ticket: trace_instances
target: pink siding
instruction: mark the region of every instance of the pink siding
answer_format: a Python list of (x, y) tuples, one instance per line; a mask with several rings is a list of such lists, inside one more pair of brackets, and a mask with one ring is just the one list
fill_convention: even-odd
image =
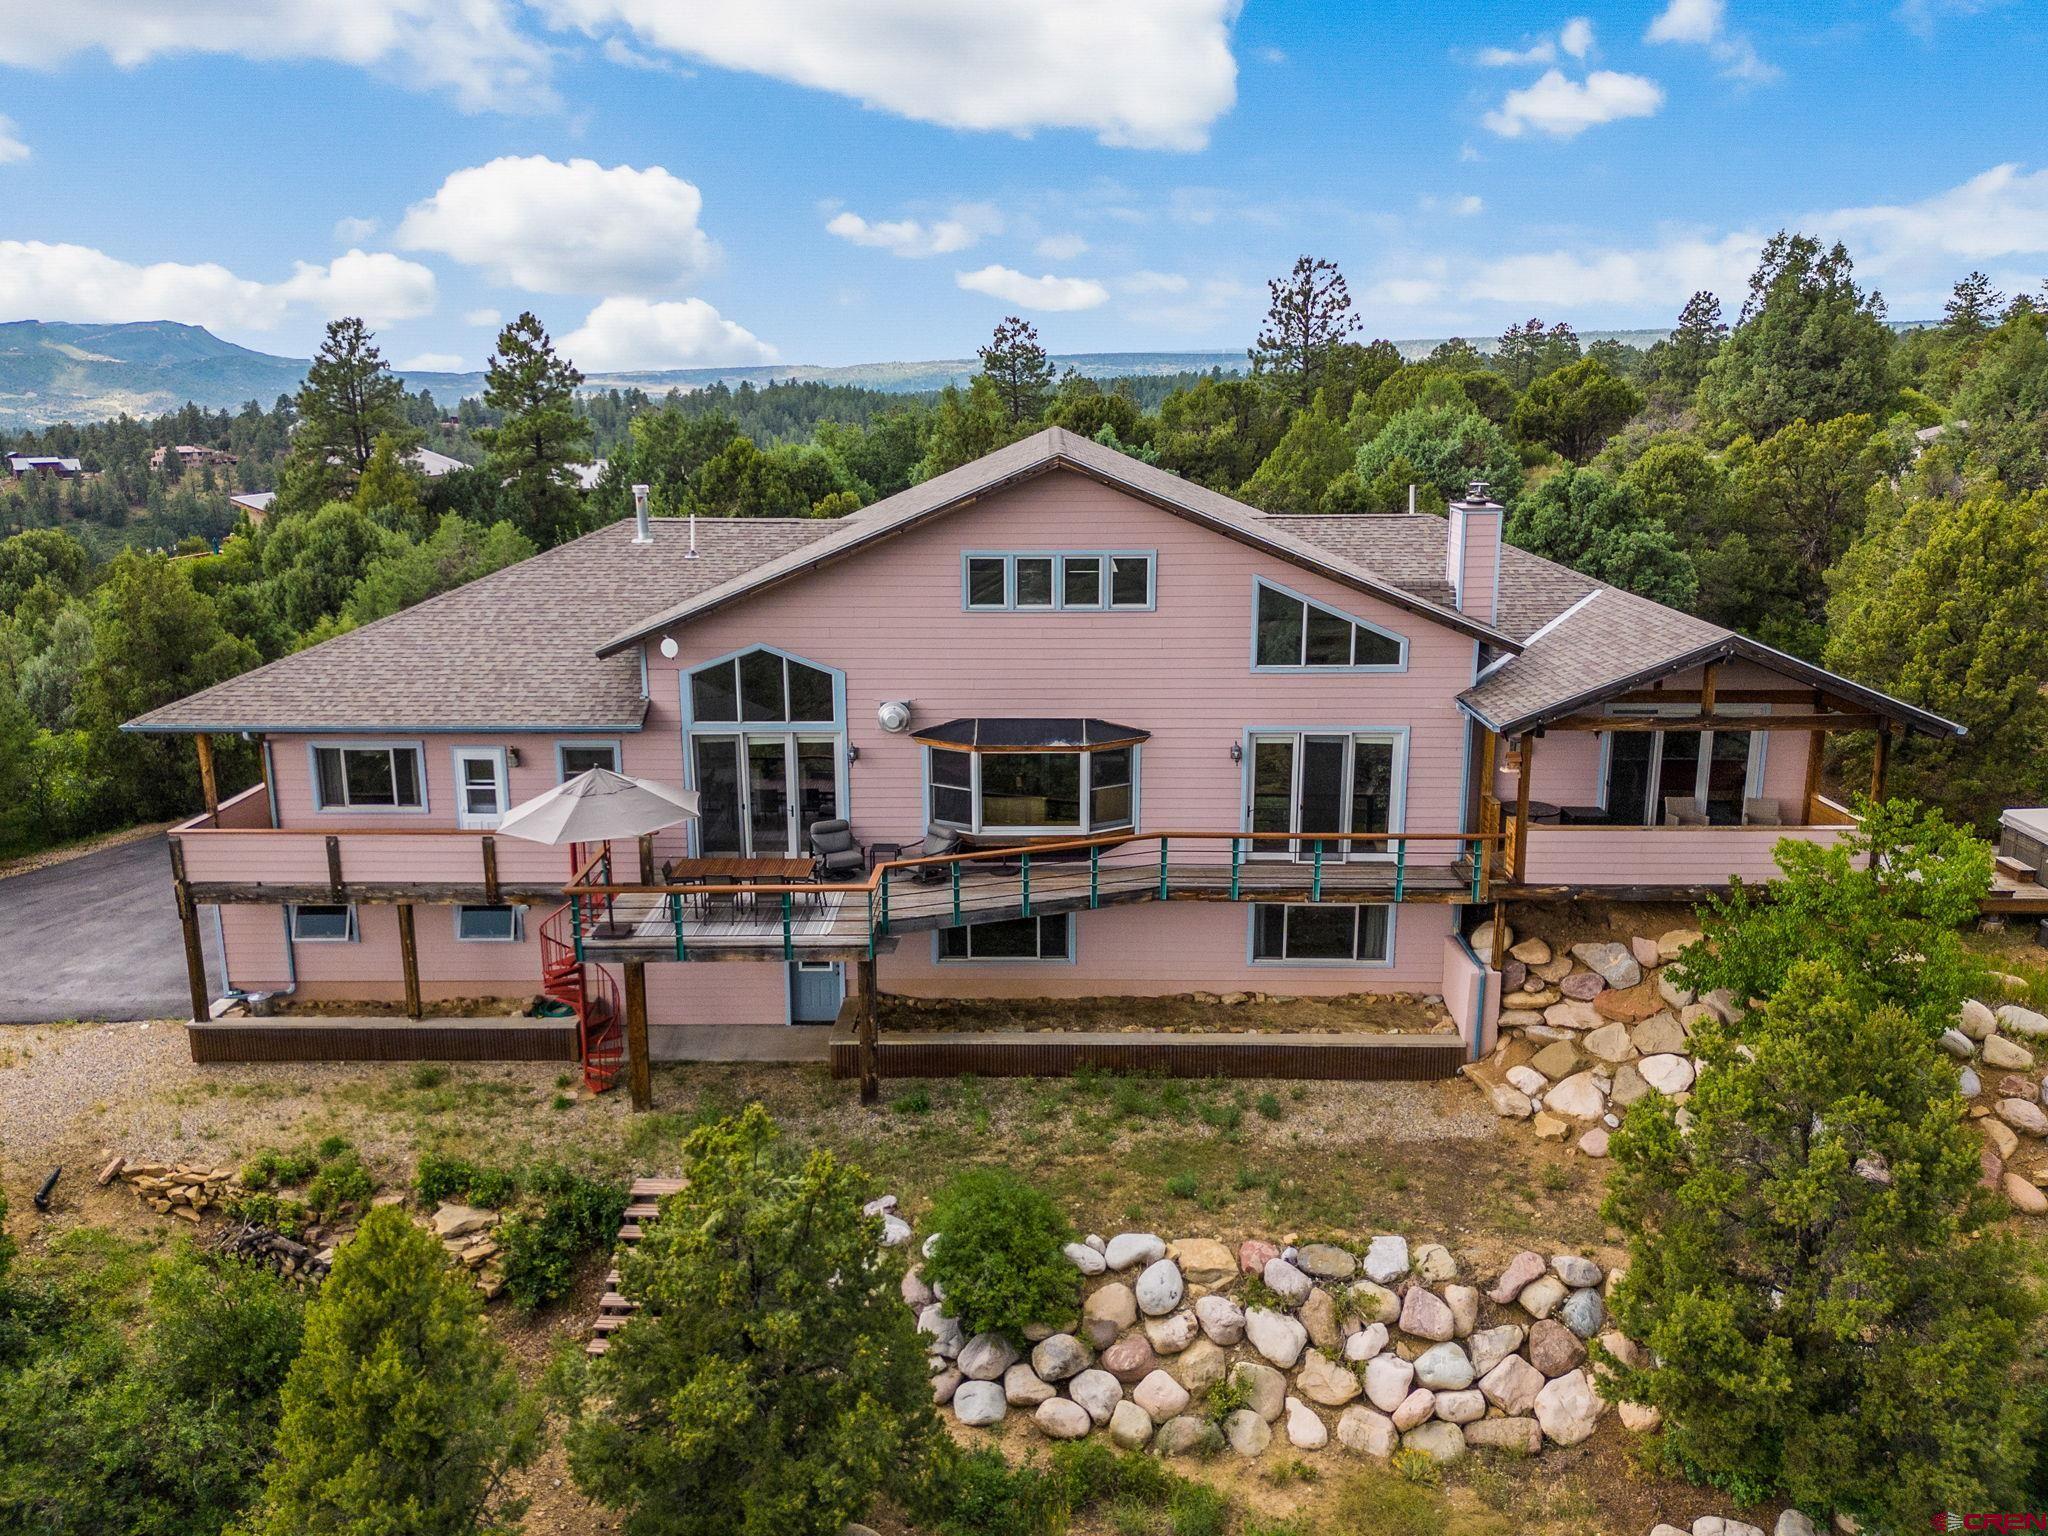
[(1459, 586), (1460, 607), (1462, 611), (1491, 624), (1496, 618), (1499, 557), (1505, 512), (1500, 511), (1464, 513), (1465, 528), (1462, 543), (1462, 570)]
[(1075, 915), (1075, 962), (936, 962), (930, 934), (902, 934), (896, 951), (878, 960), (878, 980), (882, 991), (920, 997), (1053, 997), (1178, 995), (1196, 991), (1258, 990), (1282, 994), (1333, 995), (1378, 991), (1440, 992), (1444, 983), (1443, 943), (1451, 931), (1453, 908), (1441, 905), (1405, 905), (1394, 911), (1395, 964), (1390, 967), (1252, 964), (1248, 957), (1250, 904), (1171, 902), (1108, 907)]
[(281, 990), (289, 984), (291, 972), (286, 943), (283, 910), (275, 906), (234, 904), (217, 908), (228, 961), (229, 978), (234, 986), (247, 993)]
[(646, 968), (651, 1056), (656, 1060), (691, 1059), (691, 1031), (723, 1026), (785, 1027), (788, 1023), (790, 975), (785, 965), (763, 962), (687, 963), (652, 964)]
[(1769, 880), (1778, 874), (1771, 852), (1784, 837), (1823, 844), (1834, 841), (1841, 828), (1707, 827), (1626, 828), (1589, 826), (1530, 827), (1527, 879), (1535, 884), (1641, 885), (1719, 884), (1736, 875), (1747, 881)]
[(1461, 1035), (1472, 1048), (1472, 1058), (1476, 1060), (1491, 1052), (1496, 1040), (1502, 990), (1501, 974), (1476, 957), (1455, 937), (1444, 940), (1444, 977), (1443, 994), (1447, 1010), (1459, 1025)]
[[(271, 884), (322, 884), (330, 877), (322, 824), (302, 821), (296, 830), (211, 832), (203, 827), (182, 832), (188, 878), (195, 881), (252, 881)], [(344, 824), (333, 829), (340, 836), (343, 879), (371, 884), (438, 883), (480, 883), (484, 879), (480, 838), (422, 829), (413, 835)], [(568, 851), (504, 837), (497, 844), (498, 878), (507, 883), (562, 883), (568, 874)]]

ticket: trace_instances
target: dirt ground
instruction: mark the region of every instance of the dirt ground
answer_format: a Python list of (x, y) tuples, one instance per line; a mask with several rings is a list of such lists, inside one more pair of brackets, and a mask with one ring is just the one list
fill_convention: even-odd
[[(1081, 1230), (1362, 1242), (1380, 1230), (1446, 1243), (1466, 1273), (1491, 1277), (1517, 1248), (1582, 1251), (1610, 1263), (1622, 1254), (1600, 1217), (1601, 1165), (1503, 1129), (1470, 1085), (1181, 1082), (1126, 1078), (888, 1083), (886, 1104), (871, 1111), (817, 1066), (700, 1065), (657, 1069), (654, 1113), (635, 1117), (619, 1094), (592, 1099), (560, 1068), (541, 1064), (195, 1066), (175, 1023), (32, 1026), (0, 1033), (0, 1175), (12, 1209), (8, 1225), (30, 1259), (67, 1231), (90, 1225), (156, 1244), (180, 1240), (184, 1229), (91, 1177), (109, 1157), (193, 1158), (230, 1165), (337, 1133), (349, 1137), (385, 1188), (403, 1187), (422, 1151), (441, 1147), (484, 1162), (550, 1155), (609, 1176), (678, 1172), (680, 1140), (694, 1122), (759, 1099), (798, 1144), (828, 1147), (864, 1168), (920, 1222), (939, 1183), (964, 1164), (1012, 1166), (1054, 1194)], [(1402, 1499), (1425, 1501), (1426, 1529), (1559, 1536), (1634, 1536), (1663, 1518), (1683, 1526), (1702, 1513), (1731, 1513), (1725, 1499), (1652, 1478), (1632, 1465), (1633, 1447), (1610, 1419), (1587, 1445), (1514, 1464), (1473, 1457), (1451, 1469), (1442, 1492), (1399, 1488)], [(1186, 1469), (1226, 1485), (1247, 1507), (1333, 1533), (1408, 1527), (1361, 1522), (1360, 1508), (1392, 1508), (1374, 1487), (1383, 1473), (1333, 1450), (1298, 1460), (1276, 1453), (1250, 1465), (1228, 1458)], [(502, 1306), (490, 1314), (528, 1375), (536, 1378), (552, 1351), (581, 1340), (593, 1314), (603, 1266), (594, 1263), (575, 1299), (531, 1321)], [(577, 1496), (555, 1445), (523, 1481), (535, 1504), (527, 1529), (556, 1536), (617, 1530), (619, 1522)], [(32, 1189), (56, 1165), (64, 1166), (49, 1214), (30, 1209)], [(1021, 1455), (1037, 1437), (1020, 1423), (1010, 1431)]]
[(1024, 1031), (1205, 1034), (1258, 1033), (1384, 1034), (1430, 1033), (1455, 1028), (1441, 1003), (1418, 995), (1365, 993), (1330, 997), (1284, 997), (1263, 993), (1198, 993), (1156, 998), (1108, 997), (1065, 999), (920, 999), (891, 995), (882, 1000), (878, 1017), (881, 1028), (912, 1031)]

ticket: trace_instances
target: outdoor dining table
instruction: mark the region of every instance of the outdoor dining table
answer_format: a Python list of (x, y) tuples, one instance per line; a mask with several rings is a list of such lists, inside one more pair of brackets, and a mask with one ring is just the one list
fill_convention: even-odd
[(669, 861), (663, 866), (665, 883), (679, 885), (797, 884), (810, 882), (814, 875), (814, 862), (808, 857), (774, 856), (759, 857), (710, 856), (681, 858)]

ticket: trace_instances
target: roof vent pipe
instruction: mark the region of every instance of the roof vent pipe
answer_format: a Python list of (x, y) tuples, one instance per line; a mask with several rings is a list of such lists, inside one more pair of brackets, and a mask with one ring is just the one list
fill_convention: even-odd
[(646, 544), (652, 541), (649, 513), (649, 485), (636, 484), (631, 487), (633, 493), (636, 528), (634, 543)]
[(693, 512), (689, 515), (688, 526), (689, 543), (685, 558), (693, 561), (699, 557), (696, 540), (696, 527), (697, 515)]

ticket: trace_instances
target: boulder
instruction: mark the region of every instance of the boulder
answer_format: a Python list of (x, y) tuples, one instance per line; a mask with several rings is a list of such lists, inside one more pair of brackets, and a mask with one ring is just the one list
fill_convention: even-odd
[(1222, 1447), (1221, 1433), (1205, 1419), (1191, 1415), (1182, 1415), (1159, 1427), (1154, 1439), (1154, 1447), (1161, 1456), (1207, 1456)]
[(1629, 951), (1643, 969), (1653, 968), (1662, 963), (1657, 940), (1643, 936), (1633, 936), (1628, 941)]
[(1624, 1109), (1650, 1093), (1650, 1086), (1643, 1077), (1635, 1060), (1621, 1064), (1617, 1069), (1609, 1093), (1611, 1108)]
[(1509, 1355), (1498, 1362), (1479, 1382), (1479, 1389), (1488, 1400), (1508, 1415), (1526, 1414), (1533, 1408), (1537, 1395), (1544, 1387), (1547, 1379), (1535, 1366), (1518, 1355)]
[(1097, 1362), (1101, 1368), (1126, 1385), (1134, 1384), (1160, 1365), (1159, 1356), (1143, 1333), (1133, 1333), (1118, 1339), (1102, 1352)]
[(1573, 1129), (1571, 1122), (1546, 1110), (1537, 1113), (1532, 1120), (1532, 1129), (1538, 1140), (1553, 1142), (1563, 1142)]
[(1518, 1065), (1508, 1069), (1504, 1076), (1509, 1086), (1533, 1099), (1547, 1091), (1549, 1080), (1529, 1065)]
[(1516, 959), (1531, 967), (1546, 963), (1551, 959), (1552, 953), (1550, 946), (1540, 938), (1529, 936), (1509, 946), (1509, 953)]
[(1406, 1431), (1434, 1416), (1435, 1394), (1431, 1389), (1417, 1387), (1391, 1412), (1390, 1417), (1397, 1428)]
[(1301, 1247), (1295, 1257), (1295, 1266), (1317, 1281), (1341, 1281), (1350, 1279), (1357, 1272), (1358, 1264), (1355, 1255), (1333, 1244), (1311, 1243)]
[(1547, 1318), (1561, 1305), (1568, 1293), (1568, 1288), (1554, 1275), (1546, 1274), (1522, 1290), (1519, 1303), (1532, 1317)]
[(1165, 1257), (1166, 1248), (1162, 1239), (1152, 1233), (1120, 1233), (1108, 1240), (1104, 1253), (1106, 1267), (1113, 1272), (1151, 1264)]
[(931, 1380), (931, 1388), (935, 1405), (944, 1405), (951, 1402), (964, 1378), (956, 1368), (948, 1366), (933, 1376)]
[(1938, 1041), (1941, 1048), (1959, 1062), (1968, 1062), (1974, 1054), (1975, 1046), (1971, 1039), (1956, 1028), (1949, 1028), (1943, 1032)]
[(1731, 992), (1725, 988), (1717, 988), (1701, 995), (1698, 1002), (1724, 1024), (1735, 1022), (1746, 1010), (1738, 1005)]
[(1547, 1267), (1544, 1257), (1532, 1251), (1524, 1250), (1513, 1257), (1494, 1285), (1487, 1293), (1488, 1299), (1499, 1305), (1513, 1304), (1525, 1287), (1546, 1273)]
[(1151, 1439), (1154, 1427), (1151, 1417), (1130, 1401), (1119, 1401), (1114, 1407), (1107, 1426), (1110, 1440), (1121, 1449), (1135, 1451), (1143, 1448)]
[(1531, 1058), (1528, 1065), (1550, 1082), (1558, 1081), (1579, 1069), (1580, 1057), (1572, 1042), (1558, 1039), (1546, 1045)]
[(1598, 1059), (1617, 1064), (1634, 1056), (1637, 1050), (1626, 1023), (1614, 1022), (1591, 1031), (1583, 1037), (1582, 1045), (1587, 1052)]
[(1009, 1366), (1002, 1379), (1005, 1400), (1010, 1406), (1032, 1408), (1056, 1395), (1056, 1389), (1038, 1377), (1028, 1364), (1021, 1361)]
[(1230, 1380), (1243, 1386), (1247, 1396), (1247, 1406), (1268, 1423), (1277, 1421), (1283, 1409), (1287, 1388), (1287, 1378), (1273, 1367), (1256, 1361), (1238, 1361), (1231, 1367)]
[(1636, 1024), (1630, 1031), (1630, 1038), (1638, 1053), (1645, 1055), (1681, 1053), (1685, 1050), (1688, 1038), (1676, 1018), (1669, 1012), (1661, 1011)]
[(1486, 1082), (1482, 1079), (1491, 1106), (1496, 1114), (1502, 1118), (1527, 1119), (1534, 1111), (1534, 1106), (1529, 1096), (1521, 1089), (1505, 1082)]
[(1063, 1253), (1085, 1277), (1098, 1275), (1104, 1272), (1106, 1265), (1105, 1256), (1083, 1243), (1073, 1242), (1064, 1246)]
[(1546, 1108), (1554, 1113), (1580, 1120), (1598, 1120), (1606, 1111), (1606, 1093), (1602, 1080), (1591, 1071), (1584, 1071), (1555, 1084), (1546, 1099)]
[(1529, 1331), (1528, 1356), (1530, 1363), (1547, 1379), (1559, 1377), (1583, 1365), (1587, 1357), (1586, 1345), (1576, 1333), (1556, 1319), (1538, 1320)]
[(1958, 1072), (1958, 1090), (1965, 1099), (1975, 1099), (1982, 1091), (1982, 1084), (1978, 1073), (1970, 1067), (1965, 1066)]
[(1049, 1438), (1057, 1440), (1073, 1440), (1085, 1437), (1094, 1426), (1094, 1422), (1086, 1410), (1073, 1401), (1055, 1397), (1040, 1404), (1035, 1411), (1034, 1418), (1040, 1430)]
[(1812, 1519), (1796, 1508), (1783, 1511), (1778, 1518), (1774, 1530), (1774, 1536), (1818, 1536)]
[(1488, 1406), (1482, 1394), (1477, 1389), (1467, 1389), (1438, 1392), (1435, 1405), (1436, 1418), (1447, 1422), (1462, 1425), (1484, 1418)]
[(1622, 1427), (1629, 1432), (1638, 1434), (1652, 1432), (1661, 1426), (1662, 1420), (1661, 1411), (1652, 1406), (1628, 1402), (1622, 1402), (1617, 1405), (1617, 1414)]
[(1289, 1307), (1296, 1307), (1307, 1298), (1314, 1284), (1313, 1280), (1303, 1271), (1283, 1258), (1276, 1257), (1267, 1263), (1261, 1275), (1264, 1286)]
[(1475, 1331), (1466, 1342), (1475, 1373), (1482, 1377), (1491, 1371), (1499, 1362), (1520, 1349), (1525, 1337), (1525, 1331), (1520, 1325), (1508, 1324)]
[(2014, 1209), (2022, 1214), (2037, 1215), (2048, 1213), (2048, 1195), (2014, 1171), (2005, 1171), (1999, 1182), (2000, 1189)]
[(1414, 1362), (1415, 1380), (1422, 1386), (1438, 1392), (1461, 1390), (1470, 1386), (1475, 1376), (1470, 1360), (1463, 1348), (1453, 1341), (1437, 1344), (1421, 1353)]
[(1008, 1405), (1001, 1385), (995, 1382), (969, 1381), (960, 1384), (952, 1399), (952, 1408), (959, 1423), (969, 1427), (985, 1427), (1000, 1423), (1006, 1417)]
[(2017, 1132), (2032, 1137), (2048, 1136), (2048, 1115), (2037, 1102), (2019, 1098), (2001, 1098), (1995, 1103), (1994, 1112), (1998, 1119)]
[(1454, 1279), (1457, 1273), (1456, 1260), (1444, 1245), (1437, 1243), (1425, 1243), (1414, 1246), (1411, 1251), (1413, 1273), (1425, 1284), (1434, 1285)]
[(1543, 1014), (1545, 1024), (1553, 1028), (1581, 1034), (1600, 1027), (1607, 1022), (1587, 1001), (1567, 999), (1544, 1009)]
[(1306, 1331), (1311, 1343), (1329, 1353), (1341, 1347), (1342, 1333), (1339, 1322), (1337, 1303), (1330, 1292), (1317, 1286), (1300, 1306), (1296, 1315)]
[(1483, 1419), (1464, 1426), (1463, 1432), (1467, 1447), (1507, 1450), (1525, 1455), (1534, 1455), (1541, 1450), (1542, 1431), (1534, 1417), (1500, 1417)]
[(921, 1266), (913, 1265), (906, 1272), (900, 1285), (900, 1293), (907, 1306), (914, 1312), (920, 1312), (936, 1300), (935, 1294), (921, 1276)]
[(1371, 1239), (1364, 1261), (1365, 1273), (1370, 1280), (1382, 1286), (1389, 1285), (1406, 1276), (1410, 1272), (1411, 1264), (1406, 1238), (1398, 1235), (1380, 1235)]
[[(1477, 925), (1468, 939), (1474, 952), (1482, 956), (1491, 956), (1495, 934), (1495, 923), (1489, 919)], [(1515, 947), (1516, 935), (1510, 926), (1501, 923), (1503, 946), (1511, 954)]]
[(444, 1203), (435, 1210), (431, 1219), (431, 1226), (435, 1236), (444, 1241), (454, 1238), (468, 1236), (496, 1225), (499, 1219), (498, 1214), (494, 1211), (461, 1204)]
[(1285, 1401), (1285, 1431), (1290, 1444), (1298, 1450), (1318, 1450), (1328, 1444), (1329, 1430), (1314, 1409), (1300, 1399), (1290, 1396)]
[(1380, 1410), (1391, 1413), (1407, 1398), (1413, 1388), (1415, 1369), (1411, 1362), (1390, 1353), (1376, 1356), (1367, 1363), (1364, 1375), (1364, 1389), (1367, 1399)]
[(1537, 1395), (1534, 1406), (1535, 1417), (1547, 1438), (1558, 1445), (1569, 1446), (1581, 1443), (1593, 1433), (1602, 1405), (1584, 1371), (1576, 1370), (1548, 1382)]
[(1346, 1360), (1354, 1364), (1364, 1363), (1386, 1350), (1389, 1338), (1389, 1332), (1385, 1324), (1373, 1323), (1362, 1328), (1348, 1336), (1344, 1343), (1344, 1353)]
[(1681, 1009), (1695, 1001), (1695, 993), (1690, 989), (1679, 985), (1673, 978), (1669, 970), (1659, 971), (1655, 978), (1656, 990), (1660, 999), (1671, 1009)]
[(1204, 1335), (1211, 1343), (1224, 1348), (1233, 1347), (1244, 1339), (1245, 1315), (1242, 1307), (1227, 1296), (1212, 1294), (1198, 1298), (1194, 1308), (1198, 1323)]
[(1686, 947), (1701, 940), (1703, 936), (1699, 929), (1679, 928), (1664, 932), (1657, 940), (1659, 964), (1668, 964), (1677, 960)]
[(965, 1337), (958, 1319), (946, 1315), (941, 1304), (935, 1302), (919, 1313), (918, 1324), (920, 1331), (930, 1336), (931, 1342), (926, 1346), (929, 1352), (951, 1359), (956, 1358), (966, 1343)]
[(1466, 1446), (1463, 1430), (1455, 1423), (1438, 1420), (1419, 1425), (1403, 1434), (1402, 1450), (1422, 1452), (1441, 1464), (1456, 1461), (1465, 1454)]
[(999, 1334), (985, 1332), (970, 1339), (959, 1353), (956, 1363), (965, 1378), (977, 1380), (998, 1380), (1018, 1360), (1018, 1352)]
[(1107, 1347), (1124, 1331), (1135, 1325), (1138, 1316), (1136, 1298), (1130, 1287), (1120, 1282), (1110, 1282), (1089, 1294), (1082, 1305), (1083, 1329), (1098, 1348)]
[(1550, 960), (1530, 965), (1530, 972), (1541, 980), (1552, 983), (1559, 981), (1573, 969), (1573, 963), (1569, 955), (1554, 953)]
[(1997, 1016), (1986, 1004), (1974, 999), (1966, 999), (1960, 1006), (1956, 1026), (1973, 1041), (1983, 1041), (1996, 1031), (1998, 1024)]
[(1379, 1322), (1391, 1325), (1399, 1318), (1402, 1302), (1394, 1292), (1379, 1284), (1369, 1281), (1361, 1281), (1353, 1284), (1346, 1292), (1345, 1310), (1348, 1315), (1354, 1315), (1366, 1323)]
[(1399, 1433), (1387, 1416), (1362, 1404), (1350, 1407), (1340, 1416), (1336, 1430), (1336, 1438), (1341, 1446), (1357, 1454), (1389, 1459), (1399, 1444)]
[(1675, 1054), (1661, 1054), (1642, 1058), (1636, 1065), (1646, 1083), (1654, 1090), (1668, 1096), (1688, 1091), (1694, 1082), (1695, 1069), (1689, 1056)]
[(1057, 1383), (1069, 1379), (1088, 1367), (1091, 1361), (1089, 1348), (1073, 1335), (1062, 1333), (1052, 1335), (1034, 1346), (1030, 1357), (1033, 1370), (1044, 1380)]
[(1252, 1347), (1271, 1364), (1283, 1370), (1293, 1369), (1307, 1343), (1306, 1327), (1294, 1317), (1254, 1306), (1248, 1310), (1246, 1316), (1246, 1338)]
[(2039, 1038), (2048, 1035), (2048, 1015), (2013, 1004), (2005, 1004), (1996, 1009), (1996, 1016), (1999, 1026), (2006, 1032), (2028, 1038)]
[(1442, 1295), (1453, 1317), (1453, 1337), (1462, 1338), (1470, 1334), (1476, 1326), (1480, 1299), (1478, 1291), (1470, 1286), (1451, 1284), (1445, 1286)]
[(1587, 1130), (1579, 1139), (1577, 1143), (1578, 1150), (1587, 1157), (1604, 1160), (1609, 1154), (1611, 1136), (1607, 1128), (1603, 1126), (1596, 1126)]
[(1419, 1284), (1408, 1289), (1404, 1298), (1399, 1323), (1400, 1330), (1419, 1338), (1439, 1341), (1449, 1340), (1454, 1337), (1456, 1321), (1450, 1308), (1443, 1299)]
[(1569, 947), (1573, 958), (1601, 977), (1609, 987), (1626, 988), (1636, 986), (1642, 978), (1642, 967), (1626, 946), (1617, 942), (1606, 941), (1575, 944)]
[(1238, 1267), (1240, 1273), (1250, 1275), (1261, 1274), (1267, 1262), (1279, 1255), (1281, 1249), (1276, 1245), (1263, 1240), (1249, 1239), (1238, 1245)]
[(1156, 1423), (1162, 1423), (1185, 1411), (1191, 1400), (1191, 1394), (1165, 1370), (1155, 1370), (1135, 1386), (1130, 1399), (1148, 1413)]
[(1224, 1418), (1221, 1427), (1224, 1440), (1235, 1453), (1246, 1458), (1254, 1458), (1264, 1453), (1271, 1444), (1272, 1432), (1269, 1422), (1248, 1407), (1232, 1411)]
[(1600, 1292), (1590, 1287), (1574, 1291), (1564, 1302), (1557, 1312), (1557, 1318), (1573, 1333), (1582, 1339), (1589, 1339), (1599, 1332), (1606, 1319), (1605, 1305)]
[(1305, 1354), (1295, 1379), (1295, 1389), (1314, 1402), (1328, 1407), (1340, 1407), (1353, 1401), (1360, 1395), (1361, 1385), (1355, 1371), (1330, 1359), (1319, 1350), (1311, 1348)]
[(1178, 1355), (1198, 1338), (1199, 1325), (1192, 1309), (1184, 1308), (1165, 1317), (1147, 1318), (1144, 1324), (1144, 1333), (1158, 1355)]
[(1113, 1375), (1099, 1368), (1091, 1368), (1076, 1375), (1068, 1384), (1067, 1390), (1070, 1397), (1087, 1411), (1096, 1424), (1105, 1424), (1109, 1422), (1117, 1405), (1124, 1400), (1123, 1387)]
[(1594, 1008), (1603, 1018), (1630, 1025), (1643, 1021), (1661, 1011), (1666, 1005), (1665, 1000), (1653, 983), (1645, 981), (1631, 988), (1603, 990), (1594, 1000)]
[(1605, 1278), (1605, 1271), (1598, 1263), (1581, 1255), (1571, 1254), (1556, 1254), (1551, 1257), (1550, 1269), (1570, 1287), (1581, 1288), (1600, 1285)]
[(1558, 987), (1563, 997), (1574, 1002), (1589, 1004), (1607, 989), (1607, 984), (1601, 976), (1589, 970), (1575, 970), (1563, 978)]
[(1179, 1240), (1170, 1245), (1167, 1256), (1176, 1262), (1187, 1284), (1199, 1287), (1214, 1287), (1226, 1284), (1238, 1274), (1238, 1266), (1235, 1257), (1227, 1246), (1213, 1239), (1192, 1238)]
[(1163, 1316), (1178, 1309), (1185, 1294), (1185, 1283), (1180, 1270), (1173, 1260), (1162, 1256), (1143, 1270), (1133, 1288), (1139, 1310), (1150, 1316)]
[(1197, 1339), (1168, 1363), (1167, 1368), (1193, 1397), (1204, 1396), (1222, 1380), (1228, 1369), (1228, 1356), (1223, 1349), (1205, 1339)]

